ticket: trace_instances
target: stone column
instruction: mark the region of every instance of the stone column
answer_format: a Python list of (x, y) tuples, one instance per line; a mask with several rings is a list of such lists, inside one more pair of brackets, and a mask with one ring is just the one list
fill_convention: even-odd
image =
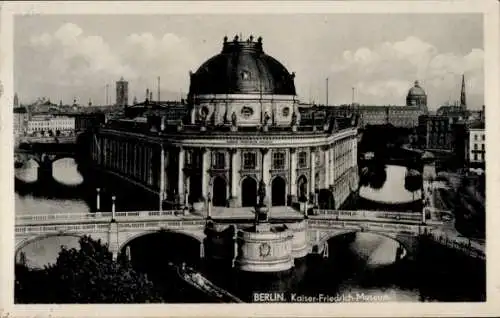
[(178, 166), (178, 192), (179, 198), (182, 202), (184, 198), (184, 174), (185, 154), (185, 149), (181, 147), (179, 147)]
[(289, 186), (290, 192), (290, 201), (292, 202), (296, 201), (297, 197), (297, 155), (296, 148), (290, 148), (290, 188)]
[(334, 186), (337, 179), (338, 159), (337, 161), (338, 147), (338, 143), (336, 142), (334, 143), (333, 154), (333, 163), (332, 161), (333, 167), (333, 180), (331, 181)]
[(119, 237), (118, 232), (119, 234), (118, 224), (113, 221), (109, 223), (108, 236), (108, 247), (110, 252), (112, 252), (113, 258), (114, 259), (116, 260), (119, 250)]
[(159, 193), (159, 210), (161, 211), (163, 207), (163, 202), (165, 199), (165, 194), (166, 196), (165, 189), (165, 178), (166, 180), (165, 173), (165, 154), (163, 145), (160, 145), (161, 149), (160, 150), (160, 165), (159, 170), (160, 168)]
[(325, 146), (324, 149), (324, 172), (325, 170), (324, 177), (324, 188), (328, 189), (330, 182), (329, 170), (330, 160), (329, 152), (330, 150), (329, 146)]
[(261, 180), (265, 181), (266, 187), (266, 196), (270, 196), (267, 194), (270, 193), (269, 190), (270, 170), (269, 162), (269, 149), (265, 148), (260, 149), (262, 157), (261, 170), (262, 168), (261, 175)]
[(230, 207), (236, 207), (238, 204), (238, 169), (237, 160), (239, 153), (238, 149), (230, 148), (228, 152), (230, 156), (230, 175), (231, 197), (229, 203), (230, 203)]
[(134, 142), (132, 145), (132, 156), (133, 160), (132, 167), (132, 173), (135, 179), (136, 177), (137, 179), (137, 168), (138, 164), (137, 157), (137, 144)]
[(200, 149), (201, 153), (201, 170), (202, 196), (205, 201), (207, 199), (208, 189), (208, 181), (209, 175), (208, 170), (210, 166), (210, 150), (209, 152), (207, 148), (202, 148)]
[(315, 175), (316, 155), (316, 148), (312, 147), (310, 150), (310, 193), (313, 193), (314, 195), (315, 189)]
[(148, 174), (148, 185), (152, 186), (153, 184), (153, 157), (155, 153), (154, 152), (153, 145), (149, 145), (148, 147), (146, 164), (148, 168), (147, 170)]

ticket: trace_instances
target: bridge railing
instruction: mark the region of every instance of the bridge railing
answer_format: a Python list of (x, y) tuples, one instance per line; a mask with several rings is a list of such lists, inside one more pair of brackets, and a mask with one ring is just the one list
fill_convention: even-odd
[[(109, 231), (109, 224), (105, 223), (85, 223), (81, 224), (68, 224), (46, 225), (15, 225), (15, 235), (38, 234), (63, 233), (86, 233), (105, 232)], [(119, 231), (135, 230), (140, 229), (144, 230), (175, 229), (186, 229), (195, 228), (197, 229), (205, 225), (205, 219), (195, 219), (193, 220), (175, 220), (147, 221), (121, 222), (117, 224)]]
[(471, 240), (466, 238), (452, 238), (443, 233), (430, 232), (427, 237), (429, 237), (438, 243), (442, 244), (450, 248), (455, 249), (467, 254), (472, 257), (479, 258), (485, 260), (486, 256), (483, 248), (478, 247), (471, 244)]
[(422, 227), (418, 224), (410, 224), (388, 223), (365, 222), (361, 223), (356, 221), (346, 221), (330, 219), (311, 219), (310, 217), (309, 221), (309, 228), (312, 229), (348, 229), (372, 231), (391, 232), (403, 232), (415, 234), (420, 234), (423, 232)]
[[(98, 212), (94, 213), (66, 213), (44, 214), (20, 215), (16, 216), (15, 223), (28, 223), (47, 222), (62, 221), (66, 222), (86, 220), (110, 220), (112, 217), (112, 212)], [(118, 212), (115, 213), (115, 219), (123, 219), (132, 217), (149, 218), (153, 218), (169, 216), (175, 216), (184, 212), (181, 210), (167, 210), (163, 211), (140, 211)]]
[(316, 209), (312, 211), (315, 216), (334, 216), (339, 218), (337, 219), (382, 219), (403, 220), (420, 221), (422, 218), (422, 214), (419, 212), (393, 212), (379, 211), (357, 210), (350, 211), (346, 210), (336, 210)]

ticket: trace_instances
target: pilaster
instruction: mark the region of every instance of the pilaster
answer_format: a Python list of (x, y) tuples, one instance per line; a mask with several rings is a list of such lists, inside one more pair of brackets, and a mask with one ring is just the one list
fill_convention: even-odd
[(238, 168), (237, 159), (239, 155), (239, 151), (237, 149), (231, 148), (228, 151), (230, 158), (230, 189), (231, 196), (229, 202), (230, 207), (236, 207), (239, 205), (238, 202)]
[(185, 150), (183, 147), (179, 147), (178, 164), (178, 192), (179, 198), (182, 202), (184, 198), (184, 174), (185, 154)]

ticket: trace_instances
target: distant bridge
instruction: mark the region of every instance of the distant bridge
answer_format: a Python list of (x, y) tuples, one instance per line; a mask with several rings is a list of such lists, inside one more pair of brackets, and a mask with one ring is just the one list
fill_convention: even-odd
[[(21, 215), (16, 217), (15, 233), (16, 241), (16, 261), (22, 248), (31, 243), (50, 236), (78, 236), (89, 235), (93, 238), (109, 244), (110, 250), (116, 257), (130, 241), (141, 236), (162, 230), (183, 234), (200, 242), (200, 258), (204, 255), (204, 232), (207, 220), (204, 216), (185, 215), (184, 210), (172, 210), (168, 211), (152, 211), (88, 213), (76, 214)], [(327, 245), (327, 241), (332, 237), (355, 232), (371, 232), (392, 238), (404, 246), (410, 259), (416, 250), (419, 236), (426, 234), (438, 242), (463, 251), (474, 257), (484, 258), (484, 249), (456, 242), (456, 238), (449, 238), (443, 239), (444, 232), (440, 230), (442, 223), (434, 221), (423, 223), (421, 217), (421, 213), (400, 212), (362, 211), (335, 211), (317, 210), (318, 214), (307, 218), (308, 226), (307, 235), (310, 252), (322, 253)], [(246, 224), (250, 220), (233, 219), (227, 217), (213, 219), (218, 221), (231, 222), (235, 224)], [(290, 222), (290, 220), (275, 218), (271, 222)]]
[(73, 135), (71, 136), (53, 136), (49, 137), (35, 136), (24, 136), (18, 137), (18, 140), (17, 140), (20, 145), (23, 144), (35, 144), (39, 143), (46, 144), (54, 143), (58, 144), (60, 143), (65, 144), (70, 143), (75, 144), (77, 140), (77, 135)]

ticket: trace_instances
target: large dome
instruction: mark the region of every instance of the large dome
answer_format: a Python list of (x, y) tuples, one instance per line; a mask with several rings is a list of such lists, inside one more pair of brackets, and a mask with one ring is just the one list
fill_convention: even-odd
[(259, 37), (256, 42), (251, 35), (248, 40), (241, 42), (237, 35), (233, 41), (228, 41), (225, 36), (222, 52), (203, 63), (195, 73), (191, 73), (190, 95), (215, 94), (259, 94), (292, 95), (296, 94), (294, 83), (294, 73), (290, 74), (286, 68), (278, 61), (272, 57), (264, 53), (262, 46), (262, 39)]
[(415, 81), (414, 85), (409, 91), (407, 97), (407, 105), (410, 106), (422, 106), (427, 105), (427, 95), (422, 87), (420, 86), (418, 81)]

